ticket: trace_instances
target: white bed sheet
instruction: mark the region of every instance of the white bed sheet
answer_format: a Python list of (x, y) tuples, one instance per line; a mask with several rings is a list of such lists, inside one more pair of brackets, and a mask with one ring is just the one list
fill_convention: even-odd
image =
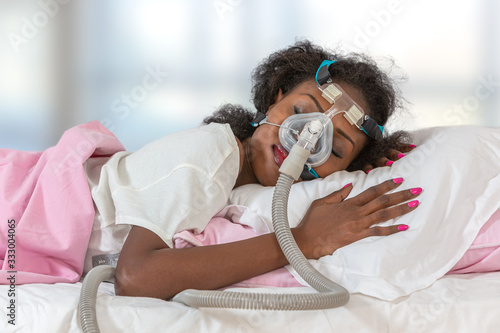
[[(346, 306), (334, 309), (315, 311), (263, 311), (230, 309), (190, 308), (181, 304), (149, 298), (114, 297), (112, 284), (102, 283), (98, 296), (97, 313), (102, 332), (273, 332), (443, 332), (497, 332), (500, 325), (500, 272), (466, 275), (448, 275), (438, 280), (430, 287), (393, 301), (385, 301), (361, 294), (354, 294)], [(5, 313), (9, 300), (7, 286), (0, 286), (0, 306), (2, 315), (0, 321), (0, 332), (81, 332), (78, 320), (77, 309), (81, 283), (47, 285), (39, 284), (16, 286), (16, 326), (9, 325)], [(293, 288), (287, 289), (272, 288), (268, 289), (251, 289), (252, 292), (299, 292), (312, 291), (308, 288)]]

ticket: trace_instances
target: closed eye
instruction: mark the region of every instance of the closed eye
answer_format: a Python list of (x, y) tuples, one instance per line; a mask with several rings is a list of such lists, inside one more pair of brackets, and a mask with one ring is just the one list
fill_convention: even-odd
[(339, 127), (336, 128), (336, 129), (338, 133), (342, 136), (348, 141), (352, 144), (352, 150), (354, 150), (355, 144), (351, 137), (344, 131)]
[(332, 154), (337, 157), (342, 159), (343, 157), (333, 149), (332, 150)]

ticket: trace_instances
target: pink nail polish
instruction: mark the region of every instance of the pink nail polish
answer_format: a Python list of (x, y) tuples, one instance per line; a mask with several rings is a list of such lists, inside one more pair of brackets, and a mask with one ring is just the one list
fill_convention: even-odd
[(398, 153), (398, 158), (401, 158), (405, 156), (405, 154), (400, 153), (399, 155)]
[(346, 184), (345, 186), (342, 187), (345, 188), (351, 185), (353, 183), (348, 183), (350, 184)]
[(366, 175), (367, 174), (373, 169), (370, 169), (366, 171)]
[(396, 178), (392, 180), (395, 182), (393, 183), (399, 184), (403, 182), (405, 180), (402, 178)]
[(390, 166), (395, 162), (390, 160), (386, 162), (387, 167), (388, 166)]
[(412, 148), (416, 148), (416, 145), (412, 144), (410, 144), (409, 147)]
[(398, 225), (398, 230), (400, 231), (404, 231), (408, 229), (410, 227), (407, 225), (400, 225), (399, 227)]
[(415, 200), (410, 202), (409, 201), (408, 206), (412, 208), (417, 206), (419, 203), (419, 201), (417, 200)]
[(413, 188), (411, 189), (410, 190), (413, 195), (416, 195), (422, 192), (422, 188)]

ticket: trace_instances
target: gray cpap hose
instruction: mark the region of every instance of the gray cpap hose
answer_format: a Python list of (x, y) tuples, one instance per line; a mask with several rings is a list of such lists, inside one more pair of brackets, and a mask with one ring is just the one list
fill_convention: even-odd
[(172, 300), (194, 307), (221, 307), (269, 310), (310, 310), (332, 308), (344, 305), (349, 299), (349, 294), (346, 289), (328, 279), (312, 267), (298, 247), (290, 230), (287, 215), (287, 205), (289, 192), (294, 179), (286, 174), (281, 174), (278, 180), (273, 197), (272, 215), (273, 225), (278, 242), (288, 261), (301, 277), (320, 293), (296, 294), (272, 294), (220, 291), (203, 291), (190, 289), (183, 291), (175, 296)]
[[(338, 307), (347, 303), (350, 296), (347, 290), (324, 276), (313, 268), (297, 246), (290, 229), (287, 214), (287, 209), (289, 193), (294, 180), (298, 179), (304, 165), (310, 153), (307, 146), (314, 146), (317, 141), (309, 140), (305, 143), (299, 139), (299, 144), (293, 146), (289, 154), (280, 169), (280, 174), (273, 194), (272, 209), (272, 220), (275, 233), (279, 244), (285, 256), (291, 265), (304, 280), (320, 293), (296, 294), (270, 294), (222, 291), (205, 291), (189, 289), (181, 292), (174, 297), (173, 301), (183, 303), (192, 307), (215, 307), (272, 310), (305, 310), (324, 309)], [(99, 332), (95, 310), (97, 289), (101, 282), (114, 277), (114, 267), (104, 265), (93, 268), (84, 280), (79, 305), (80, 322), (84, 332)]]
[(303, 279), (320, 293), (300, 294), (274, 294), (240, 293), (225, 291), (201, 291), (189, 289), (181, 292), (172, 299), (193, 307), (226, 307), (252, 309), (279, 310), (307, 310), (331, 308), (346, 304), (350, 296), (347, 290), (324, 276), (313, 268), (297, 246), (290, 229), (288, 221), (287, 210), (289, 193), (294, 180), (298, 179), (312, 151), (316, 148), (316, 144), (323, 133), (324, 125), (320, 120), (313, 120), (306, 124), (300, 134), (297, 142), (292, 148), (288, 156), (279, 169), (280, 173), (273, 195), (272, 206), (272, 223), (279, 244), (285, 256), (291, 265)]
[(100, 265), (89, 271), (83, 282), (78, 309), (80, 322), (83, 332), (88, 333), (98, 333), (100, 332), (97, 321), (96, 314), (96, 298), (99, 285), (103, 281), (114, 281), (115, 273), (115, 267), (108, 265)]

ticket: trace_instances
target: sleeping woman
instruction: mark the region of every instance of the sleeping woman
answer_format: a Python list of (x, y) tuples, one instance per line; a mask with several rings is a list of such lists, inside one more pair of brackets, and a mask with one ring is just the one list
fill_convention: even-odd
[[(259, 115), (234, 105), (225, 105), (205, 121), (205, 126), (167, 136), (145, 146), (136, 152), (127, 152), (110, 132), (96, 121), (68, 132), (57, 147), (40, 154), (0, 150), (0, 176), (7, 182), (2, 191), (2, 208), (7, 220), (15, 224), (17, 258), (23, 257), (16, 268), (26, 273), (19, 283), (42, 282), (75, 282), (80, 278), (87, 246), (97, 239), (90, 238), (92, 229), (101, 230), (97, 242), (106, 243), (106, 236), (114, 242), (112, 246), (120, 253), (117, 265), (115, 287), (117, 295), (146, 296), (168, 299), (184, 289), (217, 289), (286, 266), (287, 262), (273, 233), (229, 243), (203, 247), (179, 249), (174, 246), (173, 235), (187, 229), (202, 232), (213, 216), (226, 206), (230, 192), (240, 186), (253, 183), (274, 187), (279, 175), (279, 168), (287, 154), (278, 137), (279, 125), (292, 114), (326, 112), (332, 106), (318, 87), (318, 69), (328, 76), (327, 84), (340, 88), (363, 116), (352, 121), (342, 113), (332, 117), (334, 128), (331, 154), (323, 164), (304, 171), (299, 181), (325, 177), (339, 170), (370, 170), (375, 167), (389, 165), (412, 149), (400, 132), (393, 135), (382, 134), (383, 127), (401, 103), (397, 85), (368, 58), (363, 55), (332, 53), (304, 40), (267, 57), (254, 71), (253, 101)], [(302, 221), (292, 232), (301, 250), (307, 258), (318, 258), (356, 241), (370, 236), (390, 236), (408, 229), (408, 225), (373, 226), (408, 213), (418, 208), (421, 188), (396, 191), (405, 179), (396, 178), (387, 180), (347, 200), (352, 184), (313, 202)], [(6, 224), (1, 226), (0, 249), (4, 255), (2, 273), (9, 271), (9, 231)], [(26, 165), (26, 175), (21, 175), (14, 165)], [(320, 242), (325, 236), (329, 243)]]
[[(279, 125), (290, 116), (299, 113), (324, 112), (332, 106), (323, 96), (316, 80), (316, 74), (324, 60), (336, 60), (327, 69), (332, 83), (338, 85), (363, 112), (382, 127), (399, 105), (398, 92), (391, 79), (364, 56), (332, 54), (308, 42), (300, 42), (291, 47), (271, 55), (254, 72), (254, 105), (263, 116), (254, 119), (255, 115), (237, 106), (226, 105), (205, 121), (208, 125), (162, 139), (132, 154), (124, 153), (113, 156), (102, 169), (93, 197), (99, 210), (114, 210), (115, 222), (132, 226), (121, 252), (117, 266), (115, 288), (118, 295), (148, 296), (166, 299), (185, 289), (217, 289), (284, 266), (287, 262), (273, 233), (225, 244), (185, 249), (174, 248), (172, 237), (177, 231), (189, 229), (201, 232), (211, 218), (226, 205), (229, 192), (238, 186), (254, 183), (274, 187), (279, 175), (278, 170), (287, 154), (278, 137)], [(373, 225), (409, 213), (418, 207), (419, 188), (394, 191), (405, 180), (399, 178), (387, 180), (351, 199), (345, 200), (353, 187), (349, 185), (313, 203), (301, 223), (292, 232), (301, 250), (307, 258), (316, 258), (333, 253), (336, 249), (370, 236), (389, 236), (407, 229), (406, 224), (383, 227)], [(324, 163), (314, 168), (315, 177), (324, 177), (340, 170), (368, 169), (402, 157), (402, 152), (410, 149), (395, 137), (381, 138), (380, 127), (369, 129), (351, 123), (340, 113), (332, 119), (334, 130), (332, 153)], [(301, 178), (309, 179), (310, 173), (305, 172)], [(329, 244), (319, 241), (328, 236)], [(387, 151), (389, 157), (378, 158)], [(255, 128), (250, 123), (262, 124)], [(167, 154), (173, 151), (175, 158)]]

